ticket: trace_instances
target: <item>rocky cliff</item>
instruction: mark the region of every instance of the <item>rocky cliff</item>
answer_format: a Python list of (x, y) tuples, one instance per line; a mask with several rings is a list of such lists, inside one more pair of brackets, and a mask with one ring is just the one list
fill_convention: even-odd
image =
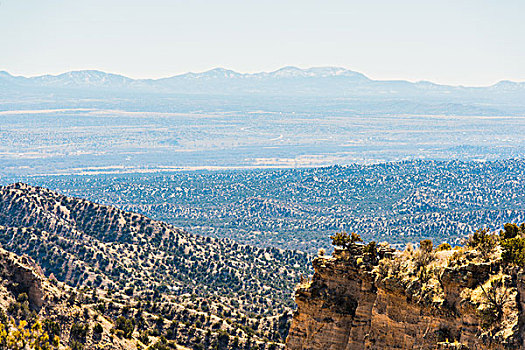
[[(19, 256), (0, 247), (0, 349), (75, 349), (100, 349), (133, 350), (142, 348), (131, 340), (120, 337), (115, 337), (112, 331), (115, 327), (114, 320), (99, 313), (92, 299), (83, 298), (83, 291), (46, 278), (40, 267), (27, 255)], [(97, 297), (97, 300), (104, 301), (103, 297)], [(97, 295), (95, 290), (92, 295)]]
[(331, 257), (321, 256), (313, 261), (315, 272), (311, 279), (303, 281), (296, 289), (296, 301), (298, 308), (294, 316), (286, 347), (291, 350), (308, 349), (473, 349), (523, 349), (525, 345), (522, 335), (524, 329), (525, 279), (518, 268), (502, 263), (500, 246), (489, 249), (489, 254), (484, 254), (478, 250), (464, 247), (453, 250), (438, 251), (434, 250), (425, 251), (408, 248), (405, 252), (394, 251), (386, 246), (380, 247), (373, 258), (363, 252), (363, 246), (355, 246), (353, 250), (336, 249)]
[(9, 289), (17, 292), (15, 293), (26, 293), (28, 296), (29, 306), (35, 310), (40, 310), (44, 302), (44, 289), (42, 285), (45, 278), (40, 269), (34, 262), (32, 259), (27, 256), (20, 257), (3, 249), (0, 246), (0, 281), (4, 281), (5, 286)]

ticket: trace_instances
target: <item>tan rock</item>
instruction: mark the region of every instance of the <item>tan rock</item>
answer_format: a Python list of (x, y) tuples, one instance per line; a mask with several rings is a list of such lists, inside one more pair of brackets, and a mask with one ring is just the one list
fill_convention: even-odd
[(523, 315), (525, 308), (525, 276), (516, 274), (510, 284), (517, 285), (508, 291), (515, 290), (517, 301), (508, 304), (505, 318), (500, 331), (491, 338), (482, 331), (474, 302), (466, 297), (465, 291), (470, 293), (488, 280), (500, 267), (497, 262), (469, 262), (456, 266), (443, 268), (435, 282), (439, 284), (439, 294), (433, 300), (417, 299), (413, 295), (421, 295), (422, 283), (416, 278), (410, 283), (392, 278), (377, 278), (377, 270), (365, 264), (358, 254), (336, 251), (333, 257), (318, 257), (313, 262), (315, 272), (311, 281), (305, 282), (296, 289), (297, 307), (286, 344), (287, 349), (298, 350), (427, 349), (525, 349), (522, 338), (525, 322)]

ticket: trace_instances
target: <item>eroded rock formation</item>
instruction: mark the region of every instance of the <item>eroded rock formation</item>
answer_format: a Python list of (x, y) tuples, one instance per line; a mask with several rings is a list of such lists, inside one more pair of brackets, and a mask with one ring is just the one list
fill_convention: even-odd
[(43, 306), (44, 300), (44, 292), (42, 283), (45, 278), (40, 269), (32, 260), (32, 259), (26, 256), (20, 257), (12, 253), (0, 248), (0, 279), (7, 281), (9, 285), (8, 288), (13, 290), (18, 293), (27, 293), (30, 307), (38, 311)]
[[(523, 312), (525, 305), (525, 279), (516, 268), (503, 266), (500, 253), (496, 252), (492, 257), (483, 259), (477, 252), (463, 248), (459, 250), (424, 253), (417, 251), (394, 252), (385, 246), (378, 250), (379, 262), (371, 262), (358, 245), (351, 251), (336, 249), (332, 257), (322, 256), (314, 259), (313, 264), (315, 272), (311, 280), (303, 281), (296, 289), (296, 301), (298, 308), (294, 316), (286, 347), (291, 350), (316, 349), (330, 350), (373, 349), (524, 349), (525, 345), (523, 339), (524, 323)], [(492, 305), (491, 296), (497, 297)]]

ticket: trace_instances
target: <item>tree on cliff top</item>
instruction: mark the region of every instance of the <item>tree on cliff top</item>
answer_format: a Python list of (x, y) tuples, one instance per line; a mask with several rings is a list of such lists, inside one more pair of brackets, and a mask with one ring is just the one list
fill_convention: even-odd
[(500, 237), (502, 240), (515, 238), (515, 237), (519, 236), (523, 236), (525, 233), (525, 223), (522, 223), (519, 227), (517, 224), (513, 223), (508, 223), (504, 225), (504, 230), (500, 230)]
[(357, 233), (353, 232), (350, 235), (346, 232), (338, 232), (333, 235), (329, 237), (332, 239), (332, 245), (342, 247), (345, 249), (348, 249), (353, 245), (358, 242), (363, 242), (362, 238)]
[(483, 258), (488, 258), (495, 250), (499, 242), (498, 237), (494, 234), (490, 233), (488, 229), (484, 228), (485, 229), (479, 229), (470, 236), (467, 241), (467, 247), (475, 249), (480, 252)]
[(502, 258), (505, 263), (522, 267), (525, 267), (525, 224), (519, 225), (509, 223), (504, 225), (504, 230), (500, 230), (500, 244), (502, 248)]

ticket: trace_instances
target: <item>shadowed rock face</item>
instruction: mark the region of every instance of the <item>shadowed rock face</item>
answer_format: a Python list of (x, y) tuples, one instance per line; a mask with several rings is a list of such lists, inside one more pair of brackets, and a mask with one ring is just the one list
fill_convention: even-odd
[(44, 302), (44, 291), (42, 286), (43, 276), (39, 271), (39, 269), (27, 256), (19, 257), (1, 248), (0, 249), (0, 277), (10, 283), (9, 287), (19, 293), (27, 293), (31, 309), (40, 310)]
[[(291, 350), (407, 349), (525, 349), (522, 337), (524, 328), (525, 278), (515, 271), (503, 270), (500, 259), (487, 262), (465, 261), (457, 265), (443, 266), (436, 281), (440, 284), (438, 293), (429, 299), (416, 298), (427, 286), (415, 277), (410, 283), (400, 282), (394, 278), (381, 276), (377, 266), (358, 261), (363, 255), (335, 250), (333, 257), (318, 257), (313, 262), (315, 272), (311, 281), (304, 281), (296, 289), (296, 301), (298, 308), (294, 316), (286, 345)], [(490, 335), (482, 328), (478, 310), (479, 305), (472, 301), (476, 298), (465, 295), (472, 295), (497, 274), (507, 275), (506, 284), (507, 301), (501, 326)]]
[[(19, 325), (22, 320), (28, 322), (27, 326), (21, 336), (20, 344), (24, 341), (28, 344), (34, 340), (28, 330), (40, 327), (33, 328), (36, 320), (43, 326), (43, 334), (37, 337), (42, 340), (42, 344), (48, 344), (45, 337), (59, 337), (59, 347), (51, 346), (45, 347), (51, 349), (69, 349), (73, 341), (82, 341), (83, 348), (87, 350), (98, 349), (133, 350), (142, 349), (137, 343), (125, 338), (114, 337), (111, 330), (115, 327), (111, 318), (101, 314), (92, 308), (91, 299), (86, 303), (78, 298), (73, 304), (69, 302), (79, 294), (79, 290), (56, 281), (50, 282), (44, 275), (39, 265), (26, 255), (21, 256), (5, 250), (0, 247), (0, 312), (3, 316), (0, 322), (4, 331), (4, 341), (7, 334), (13, 335), (17, 331), (15, 325)], [(73, 327), (86, 324), (92, 331), (97, 324), (101, 328), (101, 332), (87, 331), (86, 336), (80, 336), (73, 331)], [(26, 301), (17, 301), (21, 293), (26, 293), (31, 315), (27, 317)], [(4, 344), (1, 349), (10, 349), (14, 348)], [(10, 306), (18, 304), (13, 312)], [(46, 324), (51, 325), (52, 329), (46, 329)], [(24, 349), (29, 349), (29, 344)]]

